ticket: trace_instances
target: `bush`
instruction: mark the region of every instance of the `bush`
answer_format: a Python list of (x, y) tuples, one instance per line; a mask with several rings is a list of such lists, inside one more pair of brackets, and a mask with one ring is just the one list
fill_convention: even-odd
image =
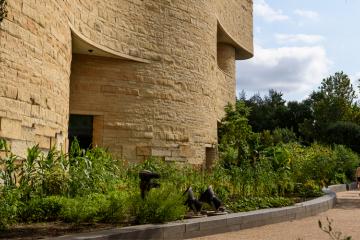
[(346, 183), (351, 182), (355, 180), (355, 169), (359, 166), (360, 162), (360, 160), (359, 155), (352, 151), (348, 148), (344, 146), (340, 145), (336, 145), (335, 147), (334, 145), (334, 156), (336, 164), (336, 172), (335, 176), (337, 180), (333, 181), (334, 184), (339, 183)]
[(295, 202), (287, 198), (279, 197), (254, 197), (252, 198), (242, 198), (235, 201), (229, 205), (229, 208), (233, 211), (239, 212), (244, 211), (248, 211), (266, 208), (281, 207), (283, 207), (291, 205)]
[(69, 154), (69, 195), (74, 196), (83, 196), (92, 193), (105, 193), (114, 190), (117, 179), (117, 175), (119, 171), (119, 162), (113, 159), (109, 153), (102, 148), (96, 147), (87, 150), (81, 149), (77, 141), (73, 141)]
[(134, 198), (135, 204), (135, 215), (138, 223), (142, 224), (151, 223), (163, 223), (176, 220), (183, 218), (186, 212), (186, 208), (184, 205), (185, 199), (181, 192), (180, 193), (176, 190), (170, 185), (162, 185), (160, 188), (151, 190), (144, 200), (137, 194), (138, 198)]
[(324, 195), (320, 186), (316, 184), (314, 180), (309, 180), (304, 183), (298, 183), (295, 188), (296, 193), (301, 197), (306, 197), (304, 198), (313, 197), (318, 197)]
[(54, 221), (58, 220), (60, 212), (62, 208), (61, 198), (53, 196), (44, 198), (36, 197), (22, 204), (21, 208), (19, 209), (18, 218), (21, 222), (37, 222)]
[(20, 194), (18, 190), (14, 189), (0, 189), (1, 190), (2, 190), (0, 194), (0, 230), (4, 230), (5, 229), (10, 225), (16, 222), (18, 209), (20, 207), (21, 203), (19, 200), (20, 196)]
[(273, 138), (273, 140), (275, 145), (279, 143), (285, 143), (296, 142), (298, 139), (296, 135), (292, 130), (285, 128), (277, 128), (272, 132)]
[(130, 195), (129, 192), (121, 191), (116, 191), (108, 193), (106, 197), (108, 202), (107, 209), (104, 210), (102, 221), (106, 222), (115, 223), (119, 223), (128, 220), (130, 216), (130, 210), (133, 203)]
[(92, 223), (100, 221), (104, 216), (110, 204), (105, 195), (96, 193), (82, 197), (70, 198), (63, 197), (60, 199), (61, 205), (61, 211), (59, 217), (62, 220), (66, 222), (77, 223), (77, 224), (82, 223)]

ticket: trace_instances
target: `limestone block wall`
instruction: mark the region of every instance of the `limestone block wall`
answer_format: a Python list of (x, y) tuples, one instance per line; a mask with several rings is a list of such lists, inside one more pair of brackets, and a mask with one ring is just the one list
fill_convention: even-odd
[[(55, 145), (66, 150), (68, 125), (68, 118), (71, 113), (94, 115), (94, 143), (108, 147), (115, 154), (131, 161), (140, 161), (151, 155), (162, 157), (169, 161), (188, 161), (195, 164), (203, 164), (206, 158), (206, 148), (217, 146), (217, 121), (222, 117), (224, 104), (235, 101), (235, 59), (251, 57), (252, 51), (252, 0), (186, 0), (180, 1), (158, 0), (9, 0), (9, 15), (0, 28), (0, 111), (1, 125), (0, 136), (8, 139), (20, 155), (26, 147), (39, 142), (43, 150)], [(103, 57), (90, 53), (86, 55), (73, 53), (71, 28), (89, 41), (117, 53), (122, 59)], [(219, 58), (225, 60), (219, 64)]]
[(19, 0), (9, 0), (8, 5), (8, 17), (2, 22), (0, 29), (0, 137), (8, 139), (11, 143), (12, 149), (16, 154), (23, 155), (27, 147), (38, 143), (41, 148), (46, 149), (55, 144), (60, 148), (65, 148), (66, 143), (67, 131), (69, 84), (71, 57), (71, 39), (70, 30), (67, 25), (67, 17), (57, 1)]

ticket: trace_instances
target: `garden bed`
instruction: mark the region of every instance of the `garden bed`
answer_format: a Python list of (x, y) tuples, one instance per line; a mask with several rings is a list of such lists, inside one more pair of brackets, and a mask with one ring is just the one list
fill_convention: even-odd
[[(346, 176), (336, 173), (337, 169), (346, 170), (359, 160), (357, 156), (341, 147), (331, 149), (316, 145), (307, 148), (294, 144), (276, 145), (263, 151), (256, 162), (245, 161), (238, 165), (229, 165), (226, 156), (210, 171), (206, 172), (185, 164), (168, 163), (156, 158), (148, 159), (142, 163), (133, 165), (114, 159), (104, 149), (98, 148), (83, 150), (75, 143), (67, 154), (52, 150), (45, 154), (36, 146), (28, 150), (28, 156), (24, 159), (20, 159), (9, 151), (5, 142), (0, 142), (0, 147), (4, 156), (1, 160), (0, 177), (3, 183), (0, 189), (0, 226), (9, 238), (15, 231), (24, 236), (28, 234), (41, 235), (49, 225), (48, 234), (61, 234), (123, 225), (124, 221), (133, 225), (165, 223), (183, 219), (189, 209), (184, 204), (187, 196), (182, 193), (191, 185), (197, 199), (211, 184), (216, 195), (222, 202), (224, 207), (234, 213), (267, 208), (285, 207), (294, 204), (293, 197), (316, 197), (321, 193), (320, 186), (324, 180), (333, 181), (330, 176)], [(161, 186), (150, 190), (145, 198), (141, 197), (139, 186), (139, 172), (144, 169), (160, 174), (157, 184)], [(347, 168), (336, 166), (345, 160), (352, 163)], [(319, 174), (319, 164), (331, 170)], [(211, 206), (204, 204), (205, 209)]]

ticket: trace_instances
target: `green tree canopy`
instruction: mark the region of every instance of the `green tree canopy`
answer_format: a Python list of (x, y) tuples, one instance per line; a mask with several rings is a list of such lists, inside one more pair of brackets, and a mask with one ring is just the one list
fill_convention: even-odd
[(314, 91), (309, 98), (311, 110), (313, 115), (312, 119), (308, 119), (302, 126), (302, 130), (305, 135), (312, 134), (311, 138), (319, 140), (324, 140), (326, 137), (326, 131), (329, 125), (329, 124), (340, 121), (349, 121), (352, 117), (354, 101), (356, 94), (354, 90), (349, 77), (342, 72), (338, 72), (333, 75), (323, 79), (318, 91)]

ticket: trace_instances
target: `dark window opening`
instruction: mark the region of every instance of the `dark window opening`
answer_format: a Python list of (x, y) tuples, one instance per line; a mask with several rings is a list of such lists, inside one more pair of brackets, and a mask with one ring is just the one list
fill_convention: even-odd
[(89, 115), (79, 115), (71, 114), (69, 120), (69, 149), (76, 136), (76, 138), (79, 142), (81, 148), (86, 149), (90, 147), (91, 147), (93, 140), (93, 116)]

